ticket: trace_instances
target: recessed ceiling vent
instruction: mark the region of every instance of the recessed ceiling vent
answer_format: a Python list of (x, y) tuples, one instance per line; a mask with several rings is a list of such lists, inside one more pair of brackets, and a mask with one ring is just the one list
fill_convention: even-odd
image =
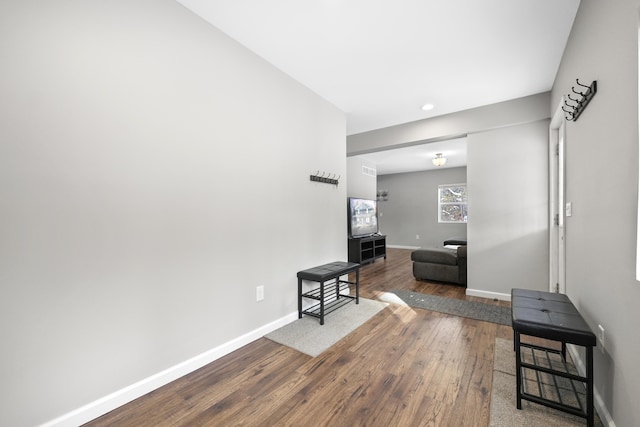
[(362, 168), (362, 174), (365, 175), (373, 177), (376, 177), (376, 169), (368, 167), (363, 165)]

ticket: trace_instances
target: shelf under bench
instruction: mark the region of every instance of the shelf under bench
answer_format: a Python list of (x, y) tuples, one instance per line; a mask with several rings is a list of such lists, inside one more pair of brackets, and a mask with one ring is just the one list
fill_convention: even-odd
[[(342, 281), (338, 280), (336, 282), (330, 283), (324, 285), (324, 316), (351, 302), (356, 300), (356, 296), (352, 296), (347, 294), (341, 294), (340, 291), (349, 290), (349, 285), (351, 284), (355, 285), (355, 282)], [(321, 317), (322, 304), (320, 302), (301, 311), (304, 314), (319, 318)], [(321, 287), (319, 287), (302, 294), (302, 298), (309, 298), (321, 301), (322, 296)]]

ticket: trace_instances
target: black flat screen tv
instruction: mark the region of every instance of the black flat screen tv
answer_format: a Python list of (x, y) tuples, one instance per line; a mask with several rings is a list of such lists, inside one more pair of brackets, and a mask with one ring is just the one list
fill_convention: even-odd
[(378, 233), (377, 204), (376, 200), (370, 200), (350, 197), (348, 200), (348, 214), (349, 236), (354, 238), (359, 237), (371, 236)]

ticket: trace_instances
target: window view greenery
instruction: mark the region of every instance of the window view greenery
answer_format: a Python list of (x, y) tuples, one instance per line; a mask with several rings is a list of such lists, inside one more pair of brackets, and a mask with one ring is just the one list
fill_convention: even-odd
[(443, 223), (467, 223), (467, 189), (466, 184), (456, 184), (440, 185), (438, 189), (438, 211), (439, 213), (438, 222)]

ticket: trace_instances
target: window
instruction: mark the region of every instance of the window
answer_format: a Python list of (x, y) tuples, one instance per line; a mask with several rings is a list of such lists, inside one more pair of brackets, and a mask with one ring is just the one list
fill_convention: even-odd
[(438, 223), (467, 223), (467, 190), (466, 183), (461, 184), (454, 184), (440, 185), (438, 188)]

